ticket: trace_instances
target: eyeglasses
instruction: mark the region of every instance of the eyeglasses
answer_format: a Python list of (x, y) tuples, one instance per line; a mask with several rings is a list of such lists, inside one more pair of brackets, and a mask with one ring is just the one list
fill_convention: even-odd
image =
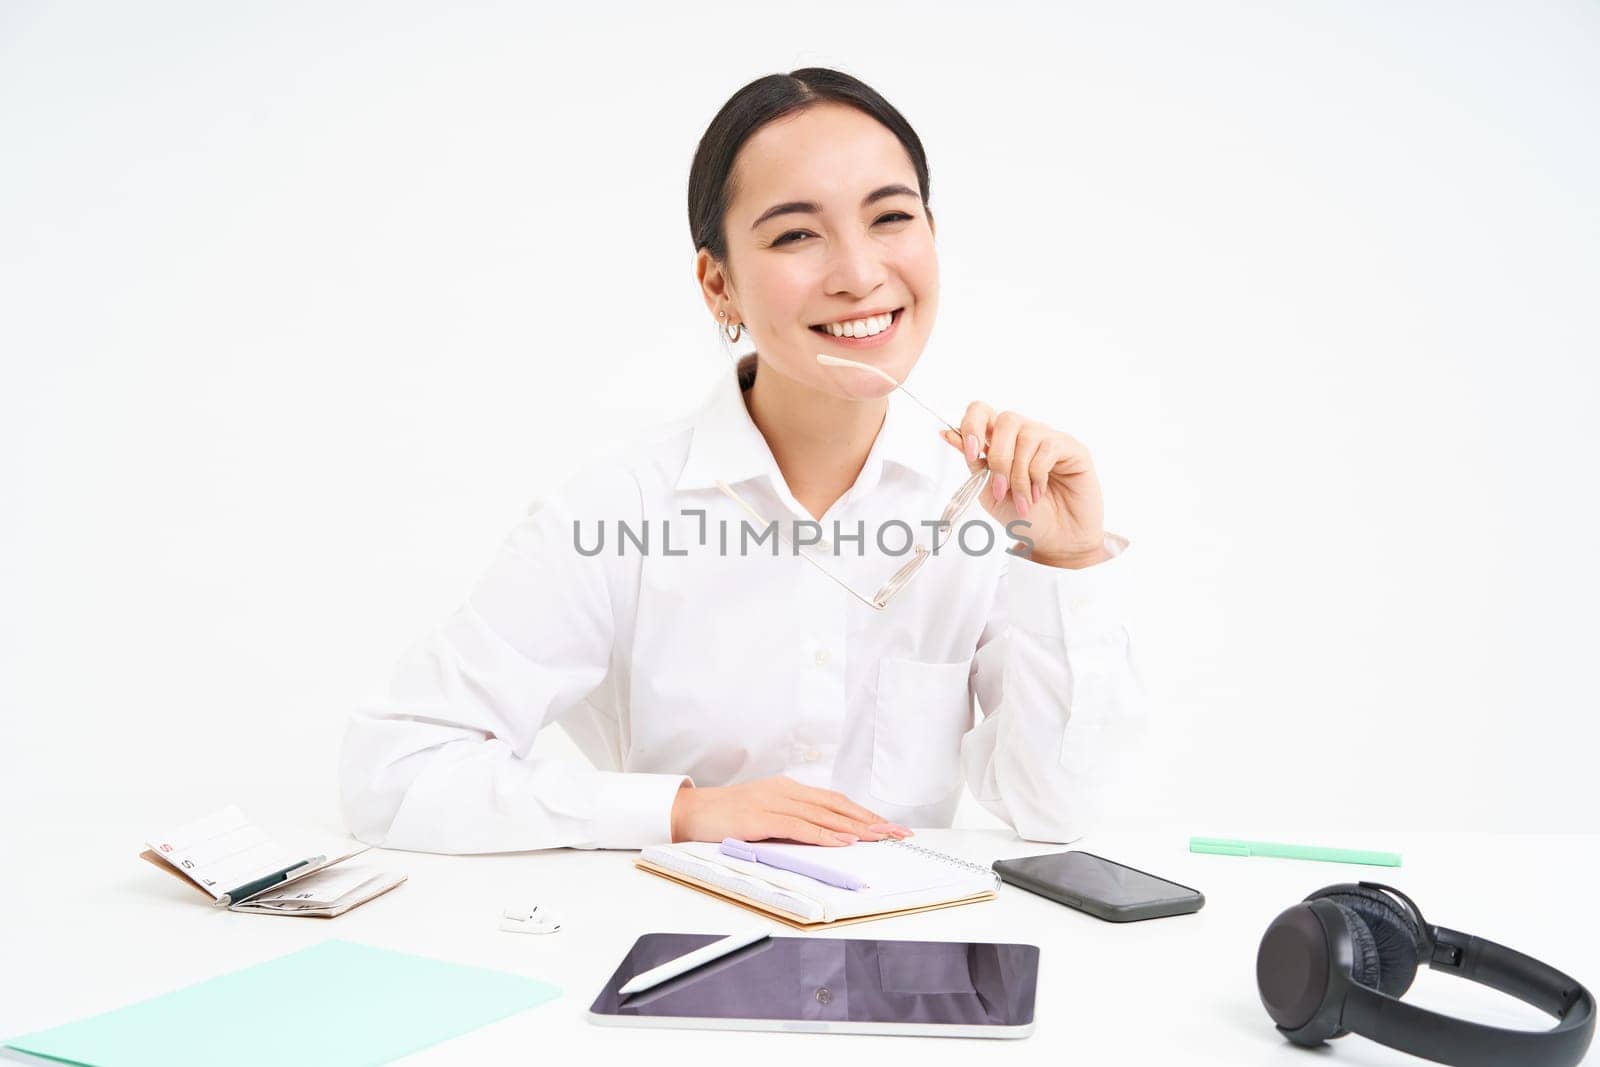
[[(931, 555), (936, 554), (952, 536), (957, 521), (970, 507), (988, 483), (991, 471), (986, 466), (973, 473), (956, 492), (944, 509), (934, 529), (932, 550), (921, 544), (914, 546), (912, 557), (884, 582), (870, 598), (862, 594), (827, 568), (810, 553), (802, 550), (796, 545), (794, 551), (859, 600), (875, 610), (882, 611), (897, 594), (905, 588)], [(870, 365), (819, 354), (818, 360), (828, 365), (844, 365), (868, 370), (889, 381), (935, 418), (960, 436), (960, 430), (946, 421), (892, 377)], [(722, 480), (714, 483), (764, 527), (771, 524)], [(780, 530), (778, 538), (785, 540)]]

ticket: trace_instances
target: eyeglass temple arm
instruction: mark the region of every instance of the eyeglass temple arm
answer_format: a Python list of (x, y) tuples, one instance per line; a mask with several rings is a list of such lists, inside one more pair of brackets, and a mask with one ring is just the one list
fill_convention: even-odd
[(942, 415), (935, 411), (903, 386), (897, 386), (903, 393), (920, 406), (938, 421), (960, 437), (962, 433), (960, 429), (946, 420)]
[[(826, 576), (859, 600), (874, 610), (882, 611), (882, 606), (859, 593), (848, 584), (829, 571), (808, 553), (795, 546), (796, 553), (805, 559)], [(725, 483), (719, 480), (715, 483), (719, 489), (733, 500), (758, 523), (764, 526), (769, 522), (752, 508)], [(780, 528), (774, 524), (779, 541), (785, 540)]]
[[(897, 388), (960, 438), (964, 436), (960, 428), (950, 423), (940, 414), (925, 403), (902, 384), (897, 383)], [(986, 443), (980, 440), (980, 456), (986, 455)]]

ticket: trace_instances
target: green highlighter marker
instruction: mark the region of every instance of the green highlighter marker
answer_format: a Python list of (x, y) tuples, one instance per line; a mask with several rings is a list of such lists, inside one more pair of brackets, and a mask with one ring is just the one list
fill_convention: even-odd
[(1191, 852), (1245, 857), (1258, 856), (1397, 867), (1402, 866), (1399, 853), (1320, 847), (1268, 842), (1237, 840), (1191, 836), (1188, 847)]

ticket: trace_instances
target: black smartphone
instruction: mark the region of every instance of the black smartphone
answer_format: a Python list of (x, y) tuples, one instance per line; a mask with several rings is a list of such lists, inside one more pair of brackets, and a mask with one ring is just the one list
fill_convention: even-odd
[(1085, 851), (1066, 852), (995, 861), (992, 867), (1004, 881), (1108, 921), (1122, 922), (1198, 912), (1205, 902), (1202, 892)]

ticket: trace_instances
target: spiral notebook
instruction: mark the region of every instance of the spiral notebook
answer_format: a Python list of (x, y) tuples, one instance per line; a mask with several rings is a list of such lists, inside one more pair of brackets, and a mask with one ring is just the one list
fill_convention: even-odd
[(856, 875), (871, 887), (860, 891), (841, 889), (790, 871), (722, 855), (718, 844), (694, 842), (654, 846), (642, 850), (634, 865), (641, 869), (724, 898), (796, 928), (810, 930), (993, 899), (1002, 881), (992, 869), (902, 839), (859, 843), (839, 848), (762, 842), (762, 846), (803, 856), (833, 869)]

